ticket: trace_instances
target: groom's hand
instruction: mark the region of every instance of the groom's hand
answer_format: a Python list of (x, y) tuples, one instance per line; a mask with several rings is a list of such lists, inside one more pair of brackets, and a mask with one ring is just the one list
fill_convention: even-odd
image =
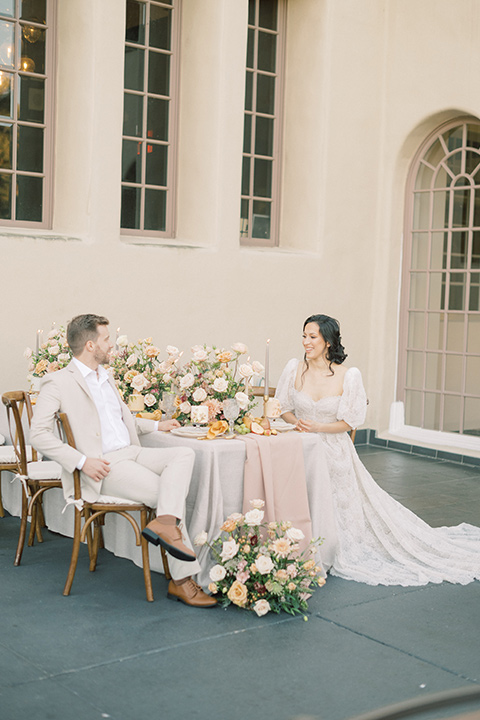
[(82, 471), (88, 476), (94, 480), (94, 481), (99, 482), (107, 476), (109, 472), (110, 467), (110, 463), (104, 459), (94, 458), (87, 458), (83, 466)]

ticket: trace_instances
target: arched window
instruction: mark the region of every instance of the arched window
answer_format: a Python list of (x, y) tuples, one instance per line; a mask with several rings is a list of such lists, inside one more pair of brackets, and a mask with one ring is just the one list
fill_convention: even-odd
[(412, 426), (449, 432), (480, 435), (480, 123), (472, 118), (445, 124), (423, 144), (412, 166), (407, 189), (407, 198), (402, 313), (402, 338), (399, 367), (400, 372), (399, 397), (405, 404), (405, 423)]

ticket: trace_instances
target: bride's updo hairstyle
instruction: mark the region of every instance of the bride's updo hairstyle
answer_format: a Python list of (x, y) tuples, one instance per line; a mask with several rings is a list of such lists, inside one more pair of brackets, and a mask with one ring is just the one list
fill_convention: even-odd
[[(329, 346), (327, 350), (326, 358), (329, 363), (329, 368), (333, 374), (332, 364), (342, 364), (347, 357), (345, 350), (341, 342), (340, 327), (338, 321), (331, 317), (321, 314), (311, 316), (306, 319), (303, 326), (303, 331), (309, 323), (313, 323), (317, 324), (320, 333), (325, 341)], [(308, 368), (308, 361), (305, 355), (304, 360), (307, 370)]]

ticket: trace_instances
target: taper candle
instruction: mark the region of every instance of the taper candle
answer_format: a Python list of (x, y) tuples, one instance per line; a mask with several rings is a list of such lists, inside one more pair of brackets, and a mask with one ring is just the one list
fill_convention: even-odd
[(265, 397), (269, 397), (269, 347), (270, 339), (267, 339), (266, 345), (265, 364)]

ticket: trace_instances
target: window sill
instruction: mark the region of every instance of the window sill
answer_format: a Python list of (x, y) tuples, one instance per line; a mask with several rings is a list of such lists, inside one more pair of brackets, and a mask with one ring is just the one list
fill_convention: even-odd
[(130, 245), (143, 245), (161, 247), (168, 247), (191, 250), (210, 250), (215, 249), (209, 244), (204, 244), (196, 242), (174, 238), (161, 237), (141, 236), (120, 235), (120, 240), (123, 244)]
[(74, 241), (75, 242), (83, 242), (83, 239), (79, 237), (59, 234), (51, 231), (33, 230), (29, 231), (24, 229), (13, 230), (15, 229), (3, 230), (0, 229), (0, 239), (4, 238), (9, 239), (13, 238), (25, 240), (36, 240), (68, 242)]

